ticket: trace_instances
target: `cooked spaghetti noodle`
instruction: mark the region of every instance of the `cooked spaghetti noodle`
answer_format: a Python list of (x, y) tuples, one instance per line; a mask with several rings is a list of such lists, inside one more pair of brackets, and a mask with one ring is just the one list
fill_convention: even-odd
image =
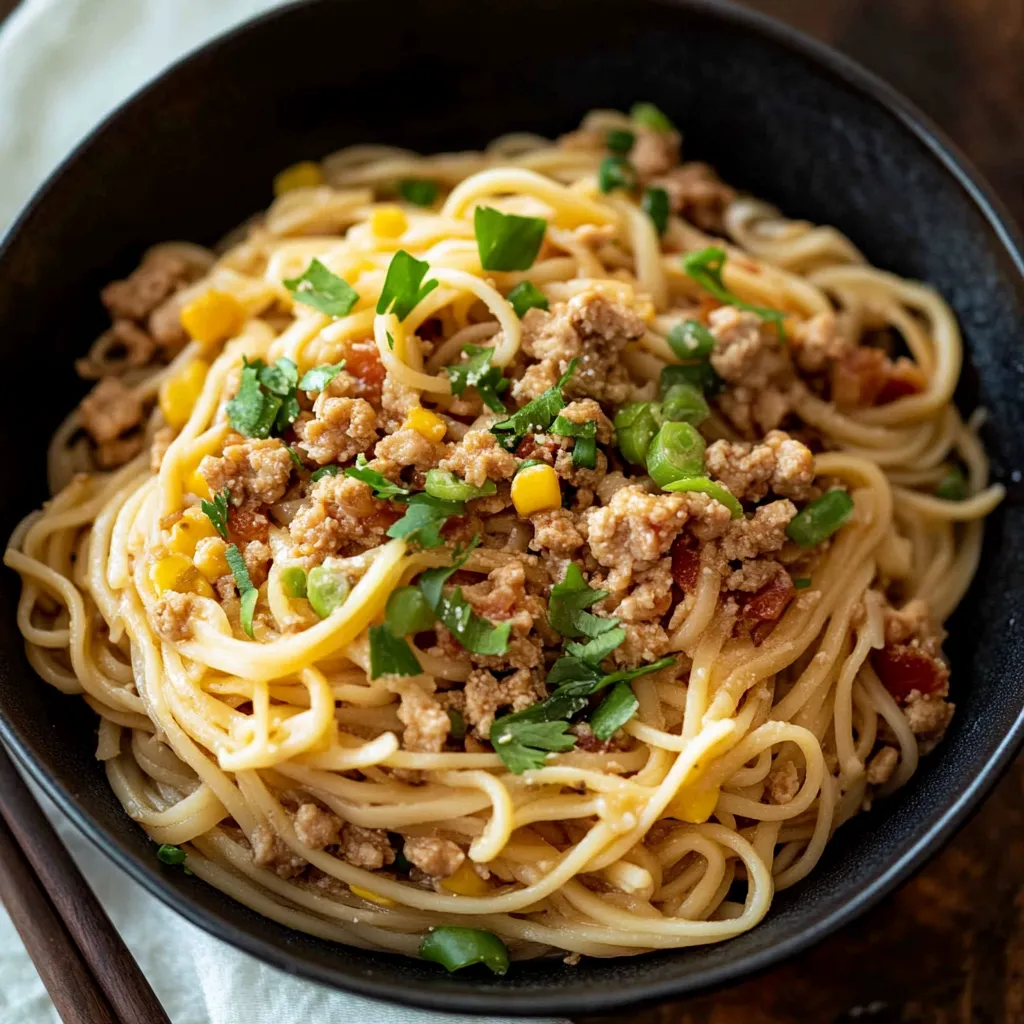
[(633, 117), (598, 111), (556, 144), (531, 135), (504, 136), (484, 151), (427, 157), (380, 146), (354, 147), (280, 175), (275, 203), (214, 253), (177, 243), (152, 249), (136, 274), (103, 293), (115, 323), (78, 368), (100, 383), (57, 433), (49, 461), (53, 498), (18, 527), (4, 559), (24, 580), (18, 615), (30, 663), (46, 682), (85, 699), (99, 715), (98, 755), (123, 806), (174, 862), (273, 920), (333, 941), (415, 955), (429, 933), (460, 925), (496, 935), (516, 960), (553, 952), (610, 956), (723, 941), (758, 924), (776, 892), (809, 874), (838, 825), (908, 781), (951, 717), (940, 625), (965, 593), (978, 562), (983, 519), (1001, 500), (977, 436), (980, 413), (964, 422), (951, 401), (963, 358), (956, 319), (934, 290), (871, 267), (846, 237), (735, 194), (704, 165), (678, 162), (679, 137), (661, 114), (642, 104)]

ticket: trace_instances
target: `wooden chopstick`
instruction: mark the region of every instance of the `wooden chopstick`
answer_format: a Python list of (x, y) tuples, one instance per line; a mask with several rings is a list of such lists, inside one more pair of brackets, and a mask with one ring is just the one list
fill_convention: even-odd
[(0, 897), (64, 1024), (121, 1024), (75, 944), (5, 822), (0, 818)]
[[(116, 1016), (109, 1018), (115, 1024), (171, 1024), (167, 1016), (137, 964), (12, 763), (4, 748), (0, 744), (0, 811), (30, 871), (34, 870), (57, 918), (63, 925)], [(65, 965), (61, 962), (46, 967), (47, 972), (62, 971)], [(86, 1018), (64, 1017), (69, 1020), (107, 1021), (106, 1017)], [(37, 959), (33, 956), (45, 984), (47, 979)], [(45, 956), (46, 946), (44, 942), (36, 948)]]

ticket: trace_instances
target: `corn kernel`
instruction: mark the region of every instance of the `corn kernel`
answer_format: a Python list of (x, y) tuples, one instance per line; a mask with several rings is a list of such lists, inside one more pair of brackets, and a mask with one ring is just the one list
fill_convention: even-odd
[(324, 177), (320, 166), (312, 161), (302, 161), (284, 169), (275, 176), (273, 183), (274, 196), (279, 196), (285, 193), (299, 188), (314, 187), (324, 184)]
[(182, 516), (172, 527), (167, 546), (171, 551), (189, 556), (193, 556), (199, 541), (204, 538), (210, 538), (216, 536), (217, 531), (208, 517), (197, 507), (192, 507), (185, 510)]
[(150, 581), (159, 595), (171, 590), (182, 593), (191, 593), (206, 597), (213, 597), (214, 594), (209, 582), (201, 576), (191, 560), (184, 554), (174, 553), (161, 558), (152, 564), (149, 570)]
[(370, 216), (371, 231), (379, 237), (396, 238), (401, 236), (406, 230), (408, 226), (408, 221), (405, 214), (400, 207), (393, 205), (383, 205), (376, 208)]
[(720, 793), (720, 787), (687, 790), (676, 796), (669, 806), (668, 811), (669, 816), (694, 824), (700, 824), (705, 822), (710, 818), (716, 807)]
[(414, 430), (430, 441), (439, 442), (445, 435), (447, 428), (446, 423), (436, 414), (417, 405), (409, 411), (404, 427)]
[(190, 338), (205, 346), (212, 346), (222, 343), (239, 332), (243, 326), (247, 316), (245, 308), (233, 294), (210, 289), (186, 304), (181, 310), (180, 321)]
[(196, 567), (205, 578), (212, 582), (226, 575), (230, 574), (231, 570), (226, 560), (227, 543), (218, 536), (212, 536), (201, 539), (196, 546), (193, 560)]
[(159, 393), (159, 405), (165, 419), (169, 426), (179, 430), (186, 424), (202, 391), (209, 365), (201, 360), (193, 360), (178, 374), (163, 381)]
[(485, 895), (489, 890), (489, 886), (486, 880), (479, 876), (468, 861), (464, 861), (460, 866), (451, 876), (441, 879), (441, 886), (451, 892), (460, 895), (477, 897)]
[(364, 888), (353, 885), (349, 885), (350, 891), (359, 898), (372, 902), (384, 907), (392, 907), (396, 905), (395, 901)]
[(513, 479), (511, 487), (511, 496), (515, 507), (520, 517), (527, 517), (541, 511), (560, 508), (562, 500), (558, 477), (553, 467), (543, 464), (528, 467), (518, 472)]
[(199, 497), (206, 500), (212, 500), (212, 493), (208, 483), (196, 467), (185, 479), (184, 485), (186, 491)]

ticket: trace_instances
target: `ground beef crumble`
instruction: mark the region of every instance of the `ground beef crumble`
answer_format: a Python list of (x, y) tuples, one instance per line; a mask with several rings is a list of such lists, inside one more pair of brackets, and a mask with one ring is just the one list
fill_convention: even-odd
[(279, 501), (287, 489), (293, 467), (292, 459), (286, 447), (278, 438), (248, 439), (225, 446), (221, 457), (205, 456), (199, 464), (199, 471), (215, 495), (227, 489), (232, 504), (248, 509)]

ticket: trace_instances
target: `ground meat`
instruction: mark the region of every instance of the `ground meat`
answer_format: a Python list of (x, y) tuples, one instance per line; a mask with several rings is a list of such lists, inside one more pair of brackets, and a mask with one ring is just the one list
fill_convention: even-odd
[(113, 318), (126, 318), (132, 320), (141, 320), (146, 317), (171, 294), (190, 282), (191, 276), (189, 264), (182, 257), (163, 252), (156, 252), (147, 255), (143, 262), (128, 278), (112, 282), (101, 291), (101, 299)]
[(709, 329), (715, 339), (715, 348), (710, 357), (713, 368), (725, 381), (755, 389), (765, 388), (777, 377), (785, 373), (788, 367), (786, 350), (775, 332), (767, 328), (764, 322), (755, 314), (739, 310), (733, 306), (722, 306), (712, 311), (708, 316)]
[(278, 438), (250, 439), (224, 447), (221, 457), (205, 456), (199, 464), (199, 471), (215, 495), (228, 488), (231, 503), (242, 508), (251, 508), (280, 501), (289, 484), (293, 463), (286, 447)]
[(790, 803), (799, 791), (800, 787), (799, 773), (796, 764), (788, 759), (777, 763), (769, 772), (765, 781), (765, 790), (768, 801), (773, 804), (781, 805)]
[(100, 444), (96, 451), (95, 457), (98, 465), (101, 469), (110, 470), (125, 464), (136, 456), (143, 449), (144, 439), (140, 433), (135, 435), (123, 438), (118, 438)]
[(150, 471), (155, 474), (159, 472), (164, 456), (177, 435), (175, 428), (165, 426), (160, 428), (154, 433), (150, 449)]
[(138, 426), (143, 418), (143, 403), (133, 389), (127, 388), (118, 377), (104, 377), (82, 401), (79, 410), (83, 427), (97, 444), (113, 441), (121, 435)]
[(150, 335), (159, 346), (164, 357), (171, 357), (181, 350), (191, 339), (181, 323), (181, 312), (183, 304), (180, 295), (171, 297), (160, 305), (149, 315), (146, 326)]
[(385, 830), (361, 827), (346, 822), (341, 831), (339, 846), (339, 853), (342, 858), (354, 866), (368, 870), (377, 870), (394, 862), (395, 854)]
[(829, 310), (802, 322), (797, 322), (789, 334), (788, 342), (798, 367), (805, 372), (820, 372), (830, 363), (842, 359), (852, 348), (850, 340), (838, 330), (835, 314)]
[(891, 746), (883, 746), (869, 761), (866, 768), (866, 780), (869, 785), (882, 785), (889, 781), (898, 765), (899, 753), (897, 749)]
[(584, 539), (577, 527), (575, 513), (562, 508), (538, 513), (529, 518), (534, 528), (534, 535), (529, 544), (531, 550), (542, 552), (550, 552), (560, 557), (569, 557), (584, 544)]
[(946, 730), (955, 708), (939, 693), (923, 694), (916, 690), (911, 692), (903, 711), (912, 731), (920, 738), (937, 741)]
[(941, 650), (941, 645), (946, 635), (945, 630), (934, 621), (929, 604), (923, 599), (917, 598), (907, 603), (901, 610), (886, 606), (884, 610), (885, 636), (886, 646), (894, 646), (916, 641), (916, 646), (932, 657), (937, 657)]
[(511, 479), (519, 464), (514, 455), (504, 450), (490, 430), (470, 430), (452, 449), (448, 457), (440, 462), (439, 468), (455, 474), (474, 487), (481, 487), (489, 480), (497, 481)]
[(537, 360), (513, 386), (512, 395), (520, 402), (528, 401), (554, 385), (567, 368), (571, 359), (578, 358), (576, 370), (564, 390), (568, 396), (589, 397), (612, 404), (620, 404), (632, 395), (634, 387), (620, 357), (623, 346), (643, 335), (646, 328), (644, 321), (630, 308), (606, 298), (596, 291), (590, 290), (575, 296), (564, 306), (558, 306), (549, 312), (535, 308), (528, 311), (523, 320), (522, 353)]
[(527, 594), (525, 567), (521, 561), (512, 561), (491, 571), (486, 581), (463, 588), (463, 594), (478, 615), (493, 621), (510, 621), (516, 631), (524, 634), (530, 631), (535, 620), (544, 616), (546, 611), (544, 603), (540, 598)]
[(796, 514), (796, 507), (787, 498), (757, 508), (752, 519), (742, 518), (733, 521), (722, 539), (722, 554), (728, 561), (754, 559), (761, 554), (778, 551), (786, 541), (785, 528)]
[(319, 395), (314, 405), (314, 419), (301, 418), (295, 423), (295, 431), (299, 439), (298, 445), (313, 461), (322, 464), (347, 462), (374, 444), (377, 439), (377, 416), (370, 403), (361, 398), (333, 397), (324, 392)]
[(399, 382), (392, 374), (388, 373), (384, 379), (381, 394), (381, 406), (382, 410), (380, 418), (382, 428), (389, 433), (398, 430), (406, 420), (410, 411), (420, 404), (419, 392)]
[[(539, 667), (544, 661), (541, 637), (534, 634), (524, 636), (513, 634), (509, 641), (508, 649), (505, 654), (491, 656), (471, 654), (470, 659), (473, 666), (499, 672), (506, 672), (510, 670), (531, 669)], [(544, 623), (539, 621), (534, 624), (539, 627)]]
[(752, 593), (759, 591), (784, 570), (781, 564), (771, 559), (757, 559), (745, 562), (739, 568), (729, 573), (723, 580), (723, 586), (725, 590)]
[(254, 863), (258, 866), (268, 868), (283, 879), (289, 879), (301, 873), (309, 862), (295, 854), (280, 838), (269, 824), (262, 823), (256, 826), (251, 837)]
[(618, 604), (612, 613), (625, 622), (645, 622), (654, 619), (660, 620), (671, 606), (673, 581), (671, 569), (671, 558), (663, 558), (651, 569), (643, 572), (634, 577), (634, 587)]
[(591, 422), (596, 423), (596, 439), (598, 443), (605, 444), (613, 443), (615, 436), (614, 428), (612, 422), (604, 413), (600, 405), (592, 399), (586, 398), (570, 402), (558, 414), (573, 423), (580, 424)]
[(289, 525), (294, 557), (304, 560), (307, 568), (320, 563), (326, 556), (336, 553), (346, 544), (353, 543), (362, 548), (379, 545), (396, 517), (385, 503), (373, 498), (371, 488), (361, 481), (341, 475), (324, 477), (313, 485), (307, 505), (299, 510)]
[(245, 544), (243, 551), (243, 558), (251, 580), (254, 586), (259, 587), (267, 578), (272, 557), (271, 550), (267, 543), (256, 539)]
[(144, 366), (155, 356), (157, 345), (151, 337), (130, 320), (119, 319), (92, 344), (86, 358), (77, 360), (74, 366), (78, 375), (86, 379), (98, 379), (105, 375), (119, 375), (130, 369)]
[(758, 437), (779, 427), (792, 410), (792, 402), (789, 391), (772, 386), (753, 388), (742, 385), (735, 385), (721, 393), (715, 400), (719, 409), (744, 437)]
[(660, 131), (639, 126), (634, 133), (634, 142), (629, 154), (629, 160), (643, 183), (653, 177), (670, 171), (679, 163), (681, 139), (678, 133)]
[(633, 667), (652, 662), (662, 657), (669, 651), (669, 636), (663, 627), (657, 622), (623, 623), (625, 638), (622, 644), (614, 651), (612, 656), (617, 665), (624, 667)]
[(312, 802), (305, 802), (299, 806), (293, 817), (293, 826), (300, 842), (309, 848), (318, 849), (337, 844), (339, 840), (339, 833), (343, 824), (340, 818)]
[(663, 189), (668, 193), (671, 210), (705, 231), (724, 234), (724, 212), (735, 199), (735, 191), (720, 180), (715, 172), (709, 165), (699, 162), (687, 162), (650, 183)]
[(476, 669), (470, 675), (465, 685), (465, 716), (468, 723), (473, 726), (478, 737), (487, 739), (492, 724), (499, 709), (508, 707), (512, 712), (523, 710), (545, 696), (543, 686), (529, 669), (522, 668), (499, 681), (491, 672), (484, 669)]
[(428, 837), (409, 837), (404, 840), (403, 853), (412, 865), (431, 878), (447, 878), (454, 874), (466, 860), (465, 855), (459, 846), (451, 840)]
[(401, 701), (397, 716), (405, 727), (402, 739), (403, 748), (412, 751), (438, 752), (442, 750), (449, 734), (451, 725), (449, 717), (436, 699), (414, 683), (407, 683), (400, 689)]
[(155, 630), (162, 638), (171, 642), (180, 642), (193, 638), (192, 619), (196, 606), (196, 598), (192, 594), (167, 591), (156, 603), (152, 612), (152, 622)]
[(400, 428), (395, 432), (384, 437), (377, 444), (374, 451), (376, 458), (383, 465), (376, 467), (386, 476), (391, 476), (392, 469), (396, 474), (403, 468), (411, 466), (417, 469), (424, 471), (434, 468), (449, 454), (449, 447), (442, 442), (432, 441), (411, 428)]
[(596, 489), (597, 498), (603, 504), (609, 504), (614, 494), (623, 488), (632, 485), (635, 481), (625, 476), (622, 472), (616, 470), (608, 472), (604, 478), (598, 485)]
[(708, 447), (706, 454), (706, 467), (709, 475), (723, 482), (739, 500), (759, 501), (770, 491), (780, 496), (801, 500), (809, 495), (814, 476), (814, 460), (810, 449), (784, 432), (773, 430), (767, 434), (762, 442), (756, 444), (718, 440)]

